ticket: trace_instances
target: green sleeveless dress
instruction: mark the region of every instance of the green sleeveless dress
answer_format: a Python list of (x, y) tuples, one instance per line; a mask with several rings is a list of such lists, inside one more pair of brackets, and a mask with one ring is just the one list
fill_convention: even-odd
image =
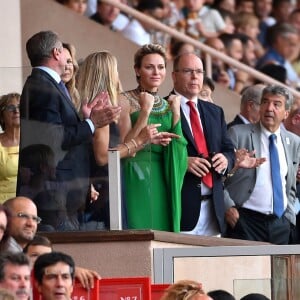
[[(187, 142), (183, 136), (180, 121), (173, 128), (173, 117), (172, 112), (167, 101), (161, 98), (157, 97), (157, 103), (155, 103), (148, 119), (148, 124), (153, 124), (158, 123), (162, 125), (157, 130), (171, 132), (180, 135), (180, 139), (173, 139), (168, 146), (154, 145), (148, 145), (133, 157), (123, 159), (123, 163), (125, 182), (125, 189), (128, 226), (131, 229), (149, 229), (180, 232), (181, 203), (181, 189), (185, 173), (187, 169), (187, 152), (186, 148)], [(133, 98), (133, 94), (126, 92), (124, 94), (130, 103), (136, 106), (138, 100)], [(131, 113), (131, 121), (133, 126), (137, 120), (139, 115), (139, 109)]]

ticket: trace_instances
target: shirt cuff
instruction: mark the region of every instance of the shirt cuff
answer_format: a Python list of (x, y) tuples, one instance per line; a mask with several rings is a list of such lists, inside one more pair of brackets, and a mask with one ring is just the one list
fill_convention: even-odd
[(88, 124), (91, 130), (91, 131), (93, 135), (95, 131), (95, 127), (92, 121), (90, 120), (92, 119), (85, 119), (85, 120)]

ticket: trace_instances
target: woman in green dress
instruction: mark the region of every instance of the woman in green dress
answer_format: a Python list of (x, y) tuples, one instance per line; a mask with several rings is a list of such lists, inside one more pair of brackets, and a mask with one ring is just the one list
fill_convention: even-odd
[(187, 168), (187, 161), (186, 142), (182, 134), (180, 118), (180, 101), (176, 95), (172, 96), (166, 101), (158, 95), (158, 89), (166, 75), (166, 57), (164, 49), (160, 45), (148, 44), (140, 48), (136, 53), (134, 59), (134, 68), (138, 84), (136, 89), (124, 92), (120, 96), (119, 102), (122, 108), (119, 124), (121, 140), (128, 143), (139, 134), (142, 128), (149, 124), (162, 124), (158, 129), (160, 137), (159, 143), (147, 145), (140, 151), (133, 156), (123, 160), (128, 227), (132, 229), (150, 229), (179, 232), (180, 228), (181, 204), (181, 189), (184, 175)]

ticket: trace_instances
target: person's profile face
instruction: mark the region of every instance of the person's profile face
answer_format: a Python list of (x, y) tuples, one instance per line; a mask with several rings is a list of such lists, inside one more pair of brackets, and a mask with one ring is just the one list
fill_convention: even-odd
[(74, 74), (74, 69), (73, 60), (71, 55), (68, 49), (64, 48), (63, 47), (63, 51), (66, 58), (66, 63), (65, 70), (61, 77), (64, 83), (68, 83), (72, 78)]
[[(104, 3), (100, 2), (102, 3), (98, 4), (98, 13), (100, 16), (105, 26), (106, 25), (111, 25), (120, 13), (120, 9), (111, 5)], [(119, 2), (121, 2), (120, 0)]]

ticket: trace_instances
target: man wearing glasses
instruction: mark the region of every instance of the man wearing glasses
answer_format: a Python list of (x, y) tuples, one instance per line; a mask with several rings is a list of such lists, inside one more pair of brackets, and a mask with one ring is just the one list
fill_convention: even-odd
[(36, 206), (32, 200), (28, 198), (24, 197), (16, 197), (8, 200), (3, 204), (9, 211), (11, 216), (9, 222), (9, 233), (10, 237), (6, 246), (5, 250), (13, 252), (22, 252), (27, 243), (33, 239), (35, 235), (37, 230), (37, 226), (41, 220), (37, 214), (37, 210)]
[(205, 101), (201, 101), (198, 97), (203, 85), (203, 65), (201, 59), (193, 53), (186, 53), (174, 59), (173, 71), (172, 75), (174, 86), (174, 93), (180, 96), (181, 114), (181, 120), (183, 133), (188, 143), (187, 147), (188, 153), (188, 169), (185, 175), (181, 196), (182, 200), (181, 230), (186, 233), (211, 236), (220, 235), (225, 229), (224, 219), (225, 213), (223, 191), (222, 176), (233, 167), (234, 159), (234, 148), (232, 143), (227, 136), (226, 127), (223, 110), (218, 106), (212, 103)]

